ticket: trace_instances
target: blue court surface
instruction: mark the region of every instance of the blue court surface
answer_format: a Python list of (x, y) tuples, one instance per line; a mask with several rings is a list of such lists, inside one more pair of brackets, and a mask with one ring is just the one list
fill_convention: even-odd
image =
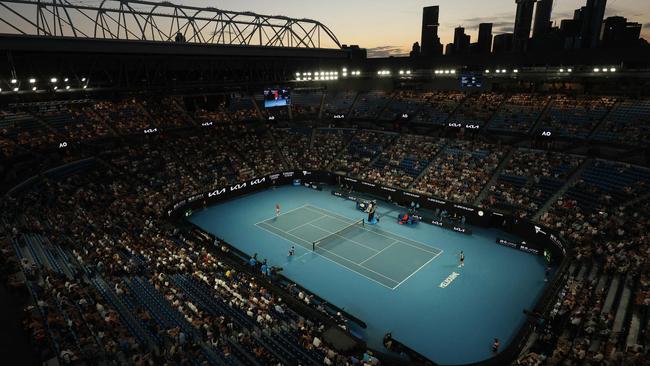
[[(329, 191), (316, 191), (308, 188), (285, 186), (241, 197), (210, 207), (191, 216), (190, 221), (230, 243), (249, 255), (256, 253), (271, 264), (284, 268), (284, 275), (365, 322), (369, 327), (361, 332), (371, 348), (382, 349), (382, 336), (389, 331), (397, 339), (439, 364), (461, 364), (480, 361), (491, 357), (492, 338), (499, 338), (503, 346), (509, 342), (525, 319), (522, 309), (531, 309), (545, 288), (543, 258), (495, 244), (496, 237), (515, 239), (494, 229), (473, 228), (474, 234), (469, 236), (422, 223), (415, 226), (397, 225), (396, 218), (399, 208), (380, 201), (378, 212), (382, 218), (377, 225), (359, 224), (366, 215), (356, 209), (354, 203), (331, 195)], [(465, 266), (458, 269), (458, 252), (465, 252)], [(281, 205), (281, 214), (276, 217), (274, 208), (276, 203)], [(293, 244), (297, 253), (291, 258), (287, 253)]]

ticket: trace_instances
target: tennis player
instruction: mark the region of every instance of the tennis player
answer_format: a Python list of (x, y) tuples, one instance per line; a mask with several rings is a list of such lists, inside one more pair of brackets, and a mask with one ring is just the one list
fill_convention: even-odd
[(277, 203), (276, 202), (275, 209), (276, 216), (277, 218), (280, 214), (280, 205)]
[(465, 266), (464, 265), (465, 256), (463, 251), (460, 251), (459, 256), (459, 263), (458, 267), (460, 268)]

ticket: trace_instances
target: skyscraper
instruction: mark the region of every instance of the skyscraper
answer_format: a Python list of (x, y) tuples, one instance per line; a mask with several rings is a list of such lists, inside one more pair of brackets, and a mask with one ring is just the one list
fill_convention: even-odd
[(525, 50), (530, 34), (532, 23), (534, 7), (536, 0), (516, 0), (517, 6), (513, 37), (513, 46), (516, 51), (521, 51)]
[(582, 39), (582, 47), (587, 48), (594, 48), (598, 46), (600, 40), (600, 36), (607, 0), (587, 0), (587, 5), (582, 10), (581, 22), (582, 21), (580, 34)]
[(613, 16), (604, 20), (603, 27), (602, 46), (607, 47), (624, 47), (632, 45), (639, 40), (642, 25), (640, 23), (632, 22), (628, 22), (626, 18), (619, 16)]
[(551, 29), (552, 24), (550, 20), (551, 18), (553, 4), (553, 0), (539, 0), (537, 3), (535, 13), (535, 19), (533, 31), (533, 37), (536, 38), (548, 33)]
[(478, 46), (478, 52), (484, 54), (491, 52), (492, 44), (492, 29), (493, 23), (480, 23), (479, 25), (478, 42), (477, 40)]
[(423, 7), (422, 29), (421, 34), (421, 52), (422, 56), (435, 56), (442, 55), (443, 46), (440, 42), (440, 39), (438, 35), (438, 29), (439, 25), (438, 21), (439, 17), (439, 7), (436, 6)]
[(465, 34), (465, 27), (460, 27), (455, 28), (454, 35), (454, 53), (460, 53), (468, 51), (470, 46), (470, 36)]
[(512, 51), (513, 39), (513, 35), (514, 34), (510, 33), (497, 34), (499, 35), (494, 36), (494, 40), (493, 51), (495, 53), (502, 53)]

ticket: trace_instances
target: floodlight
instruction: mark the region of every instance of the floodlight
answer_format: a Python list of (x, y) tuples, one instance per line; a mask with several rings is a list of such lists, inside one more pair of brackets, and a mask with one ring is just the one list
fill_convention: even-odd
[(11, 79), (11, 84), (16, 84), (17, 83), (17, 79)]
[(36, 79), (34, 78), (30, 78), (29, 81), (30, 84), (34, 84), (36, 81)]
[(70, 88), (70, 87), (68, 84), (65, 88), (67, 89), (65, 90), (69, 90)]
[(18, 87), (14, 87), (13, 90), (14, 92), (18, 92), (19, 90), (19, 88)]
[(593, 70), (594, 72), (598, 72), (601, 70), (598, 68), (594, 68)]
[(52, 77), (50, 80), (51, 83), (57, 83), (58, 79), (56, 77)]
[(610, 72), (616, 72), (617, 71), (616, 68), (610, 68)]

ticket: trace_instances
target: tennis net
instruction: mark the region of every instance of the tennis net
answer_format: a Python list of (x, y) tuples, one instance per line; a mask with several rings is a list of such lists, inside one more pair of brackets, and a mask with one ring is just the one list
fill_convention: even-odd
[(360, 227), (364, 227), (364, 221), (365, 220), (361, 219), (333, 233), (331, 233), (313, 242), (312, 243), (312, 250), (314, 251), (320, 246), (342, 236), (344, 234)]

